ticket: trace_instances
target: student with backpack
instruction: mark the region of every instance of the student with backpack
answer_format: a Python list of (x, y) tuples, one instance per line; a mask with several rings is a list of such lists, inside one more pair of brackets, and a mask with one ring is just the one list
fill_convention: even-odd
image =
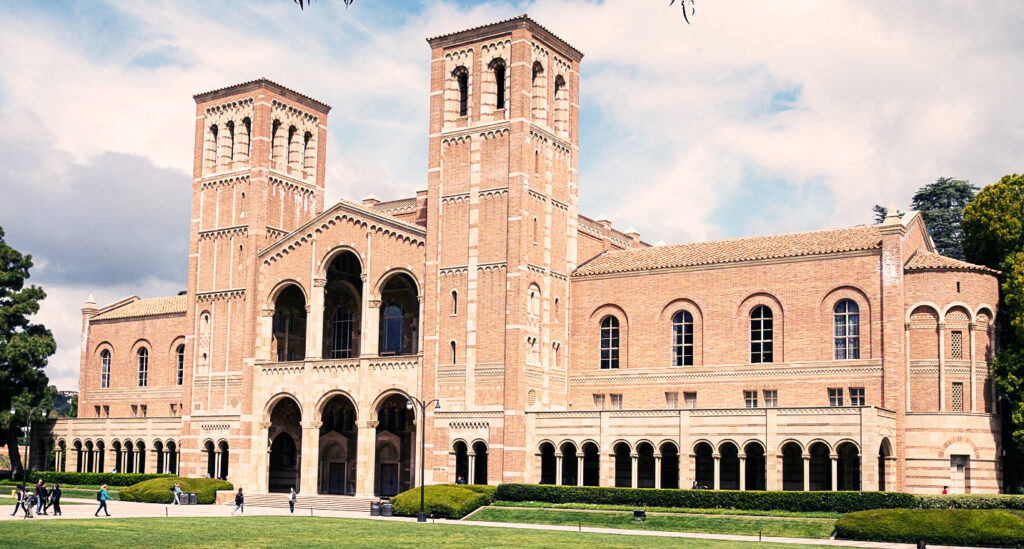
[(94, 515), (94, 516), (98, 516), (98, 513), (102, 510), (108, 518), (110, 515), (107, 508), (107, 501), (112, 499), (107, 490), (107, 485), (105, 484), (101, 486), (101, 490), (97, 494), (97, 501), (99, 501), (99, 506)]
[(52, 506), (55, 516), (61, 516), (62, 514), (60, 506), (60, 499), (62, 495), (61, 485), (58, 482), (50, 492), (50, 505)]
[(237, 493), (235, 497), (235, 502), (236, 506), (233, 512), (232, 510), (232, 516), (236, 512), (240, 510), (244, 516), (244, 497), (242, 488), (239, 488)]

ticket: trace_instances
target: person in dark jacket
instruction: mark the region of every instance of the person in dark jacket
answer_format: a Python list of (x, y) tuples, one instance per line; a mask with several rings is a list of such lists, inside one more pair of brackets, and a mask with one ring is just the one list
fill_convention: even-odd
[(232, 514), (240, 510), (243, 515), (244, 513), (244, 497), (242, 488), (239, 488), (237, 493), (235, 497), (235, 502), (236, 506)]
[(15, 516), (20, 508), (21, 502), (21, 487), (12, 490), (11, 496), (15, 501), (15, 506), (14, 511), (9, 516)]
[(58, 483), (54, 485), (54, 489), (50, 491), (50, 505), (53, 509), (53, 514), (56, 516), (61, 516), (62, 514), (60, 506), (60, 499), (62, 495), (61, 485)]
[(289, 503), (290, 513), (293, 515), (297, 497), (297, 494), (293, 486), (290, 490), (289, 499)]
[(19, 489), (18, 500), (24, 512), (24, 518), (33, 518), (31, 510), (30, 494), (23, 484)]
[(35, 511), (37, 515), (43, 514), (43, 506), (44, 502), (47, 492), (45, 486), (45, 484), (42, 479), (39, 479), (35, 487)]

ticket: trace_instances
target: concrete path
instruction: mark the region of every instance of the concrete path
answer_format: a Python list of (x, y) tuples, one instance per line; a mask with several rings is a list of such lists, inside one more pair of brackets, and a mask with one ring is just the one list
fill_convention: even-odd
[[(601, 534), (646, 536), (662, 538), (681, 538), (790, 544), (797, 545), (847, 547), (874, 549), (917, 549), (914, 544), (868, 542), (862, 541), (752, 536), (606, 528), (492, 522), (468, 520), (453, 520), (437, 519), (436, 523), (499, 528), (597, 533)], [(107, 504), (112, 518), (195, 517), (231, 517), (234, 505), (210, 505), (182, 506), (114, 501)], [(0, 521), (32, 521), (93, 519), (98, 504), (93, 500), (64, 498), (68, 502), (85, 503), (90, 505), (62, 505), (63, 516), (43, 515), (33, 519), (23, 519), (21, 513), (16, 517), (10, 517), (11, 507), (6, 507), (6, 512), (0, 513)], [(303, 509), (292, 516), (308, 516), (406, 522), (415, 522), (415, 517), (371, 517), (365, 513)], [(247, 507), (243, 516), (289, 516), (287, 509), (264, 507)], [(928, 545), (929, 549), (966, 549), (950, 546)], [(101, 514), (99, 519), (107, 518)]]

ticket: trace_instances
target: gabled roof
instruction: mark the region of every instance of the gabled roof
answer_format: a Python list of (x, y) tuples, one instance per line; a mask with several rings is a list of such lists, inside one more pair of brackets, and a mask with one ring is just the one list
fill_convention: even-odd
[(492, 33), (503, 33), (515, 28), (527, 28), (535, 34), (547, 39), (551, 46), (563, 48), (566, 56), (578, 61), (582, 59), (583, 53), (535, 21), (526, 14), (521, 15), (471, 28), (427, 38), (427, 42), (433, 47), (451, 45), (459, 41), (466, 41), (480, 39)]
[(714, 241), (640, 248), (604, 252), (578, 267), (572, 275), (580, 276), (728, 263), (768, 259), (807, 256), (862, 250), (880, 249), (882, 237), (877, 224), (844, 228), (774, 235), (747, 237)]
[(140, 299), (136, 296), (133, 301), (122, 302), (104, 310), (93, 316), (90, 321), (123, 319), (173, 314), (185, 314), (187, 307), (187, 295), (182, 295), (146, 299)]
[(253, 80), (231, 85), (205, 92), (198, 93), (193, 96), (196, 103), (264, 87), (274, 91), (285, 98), (302, 102), (319, 109), (326, 113), (331, 110), (331, 106), (319, 100), (265, 78), (261, 77)]
[(914, 254), (907, 262), (905, 266), (905, 271), (926, 270), (943, 270), (966, 271), (981, 272), (995, 274), (1000, 274), (1000, 271), (984, 266), (971, 263), (924, 250), (917, 250)]

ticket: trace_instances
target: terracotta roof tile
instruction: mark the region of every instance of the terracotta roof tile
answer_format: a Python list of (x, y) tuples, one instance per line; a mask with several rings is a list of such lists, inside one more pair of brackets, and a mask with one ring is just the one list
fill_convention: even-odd
[(905, 265), (906, 271), (935, 269), (986, 272), (999, 275), (1000, 271), (983, 266), (952, 258), (936, 253), (923, 250), (918, 250)]
[(765, 259), (805, 256), (860, 250), (876, 249), (881, 247), (881, 234), (876, 226), (857, 226), (853, 227), (785, 234), (748, 237), (724, 240), (642, 248), (605, 252), (576, 268), (573, 276), (581, 276), (690, 266), (707, 265)]
[(182, 313), (186, 313), (187, 296), (183, 295), (164, 297), (146, 299), (138, 299), (121, 306), (105, 311), (93, 316), (91, 320), (106, 320), (131, 318)]

